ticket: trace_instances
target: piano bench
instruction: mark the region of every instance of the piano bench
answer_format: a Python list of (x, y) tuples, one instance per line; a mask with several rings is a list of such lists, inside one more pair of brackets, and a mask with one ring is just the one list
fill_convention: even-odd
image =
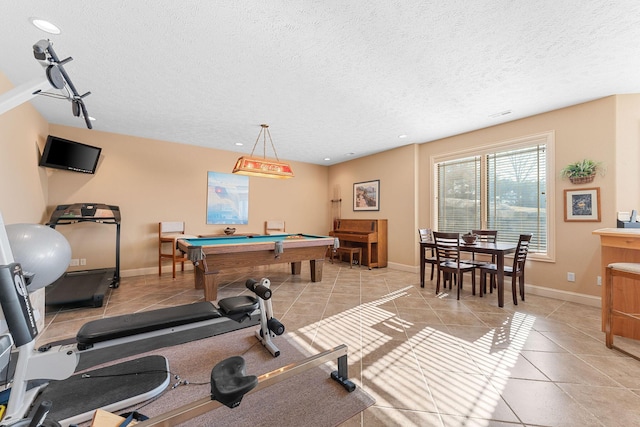
[(362, 259), (362, 249), (359, 247), (340, 247), (336, 249), (336, 254), (342, 262), (342, 255), (348, 254), (349, 258), (350, 268), (352, 268), (355, 259), (355, 255), (357, 255), (358, 263), (360, 267)]

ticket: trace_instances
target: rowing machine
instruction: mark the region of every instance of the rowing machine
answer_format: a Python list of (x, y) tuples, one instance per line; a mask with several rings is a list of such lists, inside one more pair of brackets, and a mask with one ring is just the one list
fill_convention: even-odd
[(356, 389), (356, 385), (348, 379), (348, 363), (347, 359), (348, 349), (345, 343), (331, 349), (310, 357), (302, 361), (282, 367), (258, 377), (246, 376), (244, 370), (244, 361), (239, 362), (238, 357), (233, 357), (220, 362), (213, 368), (211, 378), (211, 398), (203, 398), (137, 424), (138, 427), (168, 427), (177, 425), (225, 405), (229, 407), (237, 407), (244, 395), (255, 392), (285, 380), (331, 360), (337, 357), (337, 370), (331, 373), (331, 378), (344, 387), (348, 392), (352, 392)]

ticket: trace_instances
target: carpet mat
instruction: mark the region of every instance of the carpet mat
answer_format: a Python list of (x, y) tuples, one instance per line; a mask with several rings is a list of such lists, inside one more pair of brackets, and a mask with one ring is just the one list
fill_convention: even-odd
[[(206, 426), (283, 426), (336, 426), (356, 415), (374, 403), (374, 399), (359, 387), (352, 393), (347, 392), (340, 384), (330, 378), (330, 371), (335, 370), (337, 364), (333, 361), (251, 394), (246, 395), (238, 407), (231, 409), (223, 406), (180, 425), (189, 427)], [(255, 336), (255, 328), (247, 328), (214, 337), (140, 354), (136, 358), (152, 354), (162, 355), (168, 359), (173, 382), (168, 389), (156, 399), (128, 409), (122, 412), (135, 410), (151, 418), (210, 395), (210, 376), (213, 366), (220, 361), (232, 356), (242, 355), (246, 362), (246, 374), (258, 376), (304, 359), (312, 354), (299, 346), (287, 333), (273, 339), (281, 353), (279, 357), (273, 357), (259, 342)], [(172, 384), (180, 384), (173, 389)], [(86, 427), (90, 423), (81, 424)]]

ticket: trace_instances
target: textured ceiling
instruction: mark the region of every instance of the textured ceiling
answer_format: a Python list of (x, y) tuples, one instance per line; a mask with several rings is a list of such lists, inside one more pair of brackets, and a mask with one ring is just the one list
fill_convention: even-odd
[[(49, 37), (59, 58), (74, 57), (65, 67), (79, 93), (92, 92), (84, 101), (97, 130), (249, 153), (263, 123), (268, 123), (279, 158), (319, 164), (332, 164), (408, 144), (426, 142), (614, 94), (640, 93), (640, 1), (548, 0), (433, 1), (429, 0), (206, 1), (144, 0), (127, 1), (33, 0), (6, 0), (0, 13), (0, 69), (17, 86), (45, 74), (32, 54), (32, 44)], [(40, 97), (31, 101), (50, 123), (85, 128), (83, 120), (72, 116), (70, 102)], [(62, 29), (62, 35), (49, 35), (30, 25), (29, 16), (50, 20)], [(490, 117), (510, 109), (512, 114)]]

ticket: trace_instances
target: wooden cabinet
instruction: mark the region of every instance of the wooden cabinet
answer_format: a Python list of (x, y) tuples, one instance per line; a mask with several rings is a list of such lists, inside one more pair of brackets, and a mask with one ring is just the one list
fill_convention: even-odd
[[(605, 269), (609, 264), (619, 262), (640, 263), (640, 229), (605, 228), (593, 231), (593, 234), (600, 236), (601, 248), (602, 305), (603, 310), (602, 319), (602, 326), (604, 331), (604, 310), (608, 302), (605, 279)], [(614, 308), (628, 313), (640, 313), (640, 284), (629, 279), (616, 278), (614, 282), (613, 291)], [(613, 324), (613, 333), (618, 336), (636, 339), (640, 339), (640, 326), (628, 320), (616, 318)]]

